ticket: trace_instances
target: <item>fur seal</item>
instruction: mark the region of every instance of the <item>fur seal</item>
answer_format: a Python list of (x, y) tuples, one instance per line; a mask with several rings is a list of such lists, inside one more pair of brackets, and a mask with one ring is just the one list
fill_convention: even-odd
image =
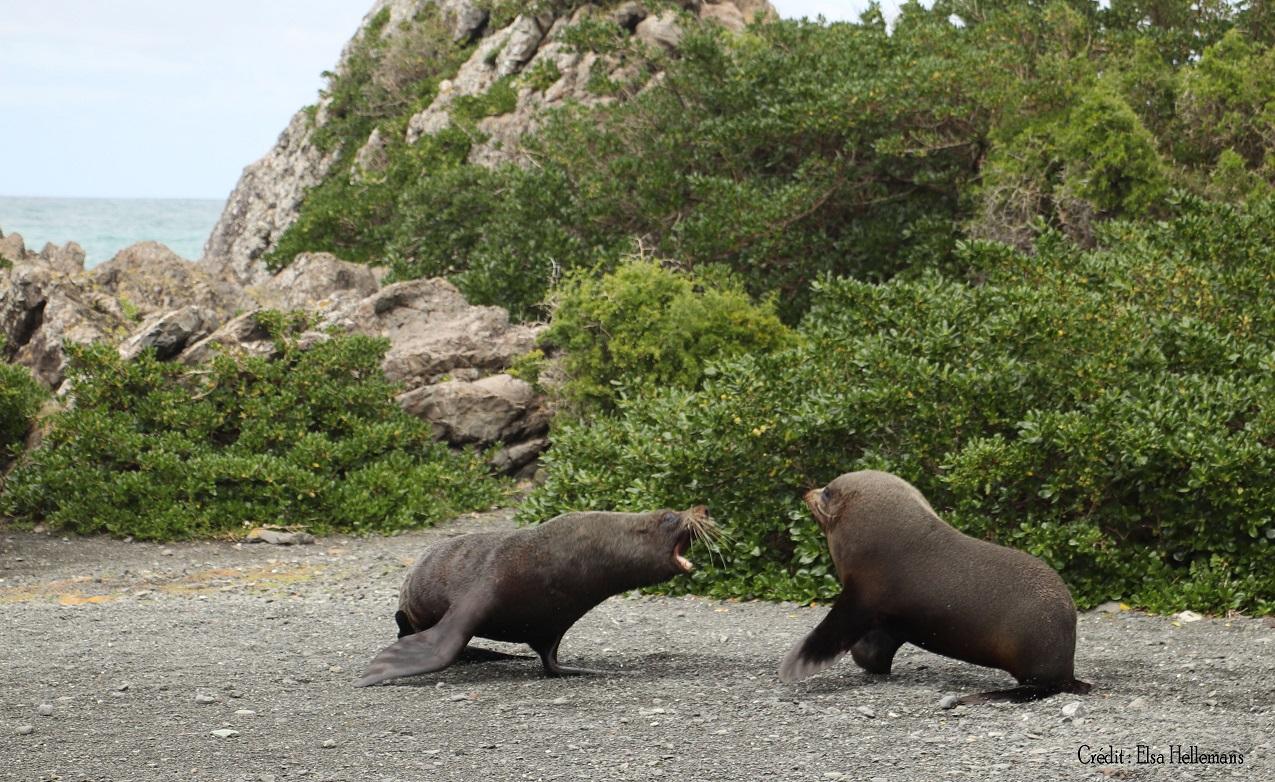
[(940, 519), (921, 492), (902, 478), (876, 470), (843, 474), (823, 488), (808, 491), (803, 498), (825, 535), (843, 590), (822, 622), (786, 655), (779, 670), (783, 682), (798, 681), (832, 664), (848, 650), (859, 667), (874, 674), (889, 674), (896, 650), (905, 643), (966, 662), (1005, 670), (1018, 680), (1019, 688), (965, 696), (960, 703), (981, 703), (995, 700), (1028, 701), (1061, 692), (1088, 693), (1090, 685), (1073, 677), (1077, 613), (1067, 586), (1053, 569), (1030, 554), (966, 536)]
[(563, 514), (533, 528), (464, 535), (432, 545), (405, 576), (398, 609), (399, 640), (378, 653), (355, 686), (363, 687), (389, 679), (440, 670), (460, 657), (471, 637), (528, 644), (541, 658), (546, 676), (599, 672), (561, 666), (557, 659), (559, 643), (566, 631), (582, 616), (611, 595), (664, 581), (694, 568), (686, 553), (694, 539), (720, 534), (702, 505), (684, 511), (662, 510), (647, 513), (583, 512)]

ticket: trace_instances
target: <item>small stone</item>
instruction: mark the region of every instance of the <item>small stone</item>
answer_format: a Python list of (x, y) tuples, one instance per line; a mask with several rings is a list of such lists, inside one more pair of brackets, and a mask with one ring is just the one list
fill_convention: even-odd
[(568, 699), (564, 697), (557, 697), (552, 700), (552, 705), (565, 705), (568, 703)]
[(856, 707), (856, 711), (864, 716), (868, 718), (875, 718), (875, 714), (874, 710), (870, 706), (863, 705)]
[(34, 731), (34, 725), (21, 725), (14, 730), (15, 734), (20, 736), (25, 735), (31, 735)]
[(234, 712), (235, 716), (246, 717), (253, 717), (257, 714), (254, 710), (244, 709), (239, 709)]
[(203, 692), (198, 692), (194, 698), (195, 702), (199, 704), (211, 704), (217, 702), (217, 698), (209, 693)]
[(1093, 611), (1097, 613), (1105, 613), (1114, 614), (1126, 610), (1126, 608), (1120, 601), (1107, 601), (1095, 607)]
[(130, 683), (125, 682), (117, 686), (115, 690), (119, 692), (124, 692), (130, 689)]
[(337, 745), (337, 741), (334, 739), (327, 739), (322, 742), (322, 747), (326, 749), (335, 748)]
[(1173, 615), (1173, 618), (1182, 623), (1188, 623), (1200, 621), (1204, 618), (1201, 614), (1190, 610), (1186, 610)]
[(1133, 710), (1143, 710), (1147, 708), (1147, 702), (1142, 696), (1138, 696), (1127, 704), (1126, 709)]
[(39, 714), (43, 716), (50, 716), (53, 714), (54, 708), (52, 704), (46, 703), (42, 703), (37, 706), (36, 711)]
[(209, 732), (214, 736), (220, 738), (233, 738), (239, 736), (239, 732), (231, 729), (219, 729)]
[(1076, 718), (1086, 716), (1087, 710), (1081, 702), (1074, 701), (1067, 704), (1062, 707), (1062, 713), (1065, 718)]
[(958, 705), (959, 698), (954, 695), (946, 695), (940, 699), (938, 703), (939, 707), (946, 710), (951, 709)]
[(460, 693), (450, 696), (449, 701), (454, 702), (460, 702), (468, 700), (468, 697), (464, 694), (458, 694)]

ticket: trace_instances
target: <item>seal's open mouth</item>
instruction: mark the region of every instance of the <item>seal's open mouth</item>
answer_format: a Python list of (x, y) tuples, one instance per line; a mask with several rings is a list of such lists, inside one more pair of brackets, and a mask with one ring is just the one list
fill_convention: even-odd
[(688, 531), (679, 537), (675, 544), (673, 554), (674, 562), (681, 571), (685, 573), (690, 573), (694, 569), (694, 565), (685, 555), (691, 544), (692, 534)]

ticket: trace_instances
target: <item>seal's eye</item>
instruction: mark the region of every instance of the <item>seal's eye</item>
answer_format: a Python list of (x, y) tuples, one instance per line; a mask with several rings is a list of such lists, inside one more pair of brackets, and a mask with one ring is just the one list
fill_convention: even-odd
[(659, 524), (666, 526), (678, 524), (679, 518), (676, 513), (670, 511), (662, 514), (659, 520)]
[(821, 500), (826, 501), (830, 500), (832, 493), (829, 487), (824, 487), (820, 495)]

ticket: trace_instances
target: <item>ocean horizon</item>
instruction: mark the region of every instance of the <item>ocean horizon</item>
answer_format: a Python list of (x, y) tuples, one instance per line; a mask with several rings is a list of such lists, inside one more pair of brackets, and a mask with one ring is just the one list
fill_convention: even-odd
[(0, 196), (0, 232), (21, 234), (28, 250), (39, 251), (46, 243), (63, 244), (73, 240), (85, 248), (87, 269), (108, 260), (120, 250), (135, 243), (148, 240), (161, 242), (183, 258), (197, 261), (202, 255), (204, 245), (224, 207), (225, 199), (148, 198), (79, 198)]

